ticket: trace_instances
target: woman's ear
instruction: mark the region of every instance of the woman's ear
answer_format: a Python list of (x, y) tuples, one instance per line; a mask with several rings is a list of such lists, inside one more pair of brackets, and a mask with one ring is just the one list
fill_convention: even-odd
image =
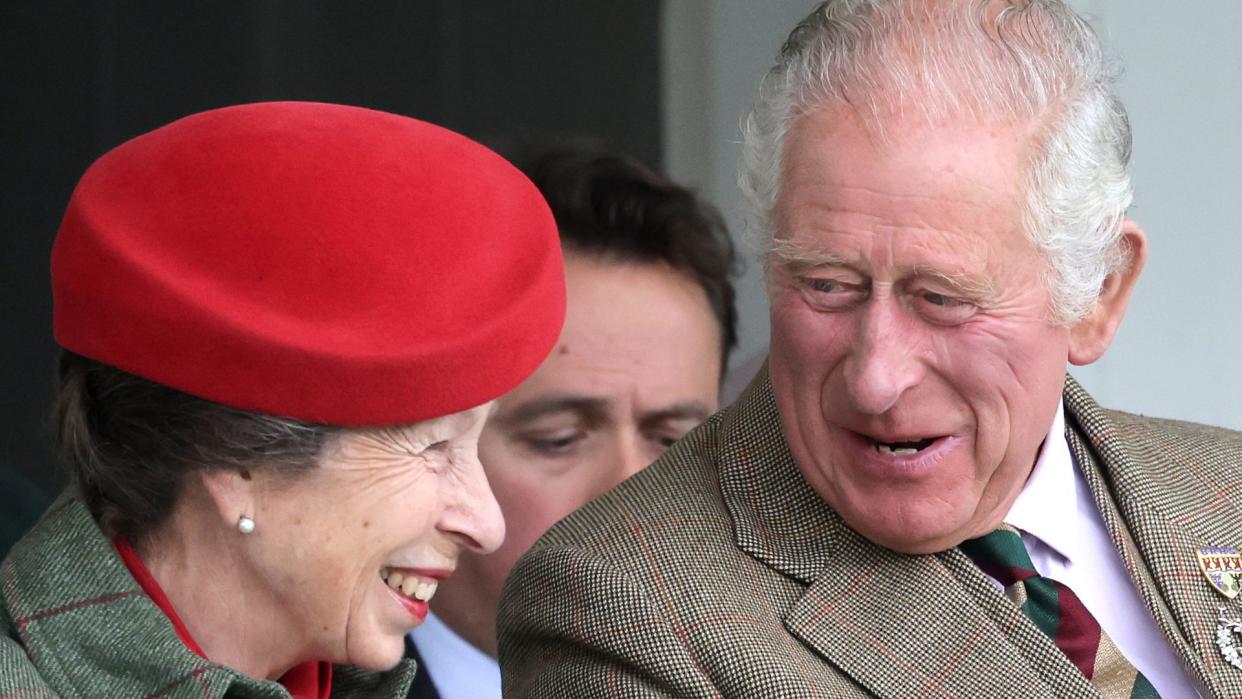
[(1130, 299), (1147, 257), (1147, 245), (1146, 236), (1138, 224), (1128, 218), (1123, 221), (1122, 244), (1128, 258), (1122, 268), (1105, 279), (1099, 297), (1089, 313), (1070, 327), (1070, 343), (1069, 360), (1072, 364), (1081, 366), (1092, 363), (1101, 357), (1111, 344), (1127, 310)]
[(227, 527), (237, 527), (242, 518), (249, 518), (252, 531), (255, 515), (255, 507), (257, 500), (255, 488), (256, 484), (249, 471), (224, 468), (201, 470), (198, 475), (204, 490), (224, 523)]

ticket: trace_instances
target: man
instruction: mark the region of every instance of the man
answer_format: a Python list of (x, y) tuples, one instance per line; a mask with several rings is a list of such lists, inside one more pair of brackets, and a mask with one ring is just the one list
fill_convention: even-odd
[(583, 145), (544, 152), (519, 163), (548, 200), (558, 225), (566, 260), (568, 319), (555, 350), (534, 375), (502, 399), (480, 439), (480, 457), (506, 519), (507, 539), (496, 554), (462, 557), (452, 580), (438, 588), (431, 617), (412, 635), (410, 653), (421, 660), (411, 697), (482, 699), (500, 696), (500, 672), (496, 661), (495, 618), (502, 585), (515, 561), (558, 519), (642, 469), (718, 408), (720, 379), (735, 341), (735, 313), (730, 275), (735, 265), (732, 244), (717, 214), (691, 194), (628, 158)]
[(684, 439), (653, 466), (558, 524), (516, 567), (503, 596), (499, 624), (506, 693), (513, 696), (848, 697), (1242, 697), (1242, 616), (1235, 596), (1242, 532), (1242, 434), (1105, 411), (1064, 372), (1101, 356), (1116, 334), (1147, 253), (1145, 234), (1128, 217), (1130, 132), (1097, 40), (1084, 22), (1058, 0), (829, 0), (793, 30), (747, 124), (743, 179), (765, 248), (772, 321), (770, 363), (738, 402)]

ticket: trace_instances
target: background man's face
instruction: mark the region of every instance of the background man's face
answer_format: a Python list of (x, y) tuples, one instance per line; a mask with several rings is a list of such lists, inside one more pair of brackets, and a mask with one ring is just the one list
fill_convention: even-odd
[(1043, 282), (1044, 261), (1021, 230), (1022, 180), (1030, 137), (1024, 128), (988, 124), (930, 128), (888, 123), (889, 143), (874, 143), (852, 112), (836, 110), (807, 113), (796, 122), (786, 141), (782, 189), (776, 212), (777, 242), (801, 252), (811, 263), (773, 261), (771, 377), (791, 451), (811, 485), (852, 527), (876, 543), (907, 553), (936, 552), (988, 531), (1000, 521), (1025, 483), (1054, 415), (1062, 388), (1070, 333), (1049, 321), (1049, 294)]
[(516, 560), (556, 521), (649, 464), (674, 442), (717, 409), (721, 364), (721, 331), (702, 289), (692, 279), (663, 265), (600, 262), (571, 253), (566, 256), (568, 313), (557, 347), (534, 375), (501, 399), (480, 440), (480, 458), (506, 518), (506, 541), (495, 554), (484, 556), (463, 555), (453, 579), (440, 588), (432, 608), (478, 647), (494, 652), (494, 618), (502, 584)]

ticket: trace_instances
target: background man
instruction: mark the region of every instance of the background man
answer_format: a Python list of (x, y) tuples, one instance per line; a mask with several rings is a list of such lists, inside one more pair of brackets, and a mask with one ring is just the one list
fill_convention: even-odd
[(514, 562), (549, 526), (579, 506), (642, 469), (718, 408), (720, 379), (735, 338), (736, 316), (730, 275), (735, 265), (733, 247), (717, 213), (689, 193), (625, 156), (584, 146), (544, 152), (518, 162), (551, 204), (565, 252), (568, 302), (567, 321), (555, 350), (535, 374), (504, 398), (480, 439), (480, 457), (505, 516), (507, 533), (502, 549), (491, 555), (462, 558), (452, 579), (437, 591), (432, 616), (413, 634), (410, 652), (420, 658), (420, 672), (410, 696), (481, 699), (500, 696), (500, 676), (496, 661), (495, 618), (501, 587)]
[(1058, 0), (832, 0), (820, 6), (790, 35), (747, 123), (743, 186), (752, 203), (767, 266), (773, 332), (769, 365), (738, 403), (694, 432), (652, 467), (555, 526), (513, 572), (499, 615), (506, 690), (516, 696), (1151, 697), (1242, 695), (1242, 611), (1198, 568), (1204, 550), (1233, 562), (1242, 539), (1242, 434), (1104, 411), (1065, 372), (1065, 364), (1090, 364), (1111, 344), (1146, 257), (1146, 236), (1125, 214), (1131, 200), (1129, 127), (1096, 38), (1085, 23)]

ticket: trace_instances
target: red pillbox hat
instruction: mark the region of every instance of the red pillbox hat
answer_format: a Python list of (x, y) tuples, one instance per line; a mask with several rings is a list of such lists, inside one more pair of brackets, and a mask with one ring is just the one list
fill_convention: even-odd
[(555, 223), (539, 192), (518, 170), (490, 150), (454, 132), (410, 118), (361, 108), (317, 103), (281, 102), (236, 106), (193, 115), (126, 142), (90, 166), (73, 193), (52, 251), (55, 337), (65, 349), (193, 395), (239, 408), (340, 426), (402, 424), (449, 414), (492, 400), (518, 384), (539, 365), (558, 338), (565, 307), (564, 271)]

